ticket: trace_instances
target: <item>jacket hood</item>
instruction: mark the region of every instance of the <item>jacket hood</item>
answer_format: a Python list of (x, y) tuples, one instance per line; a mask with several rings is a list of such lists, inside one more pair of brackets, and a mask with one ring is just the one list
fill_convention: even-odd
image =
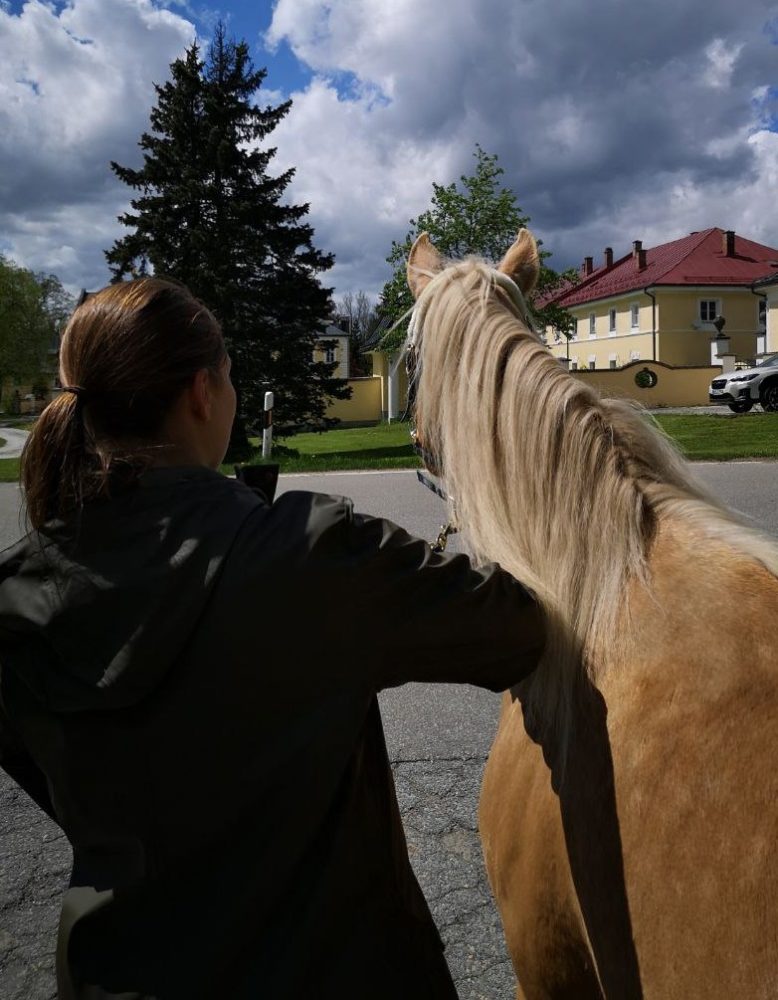
[(213, 592), (213, 588), (244, 520), (265, 505), (250, 488), (205, 468), (168, 468), (149, 470), (134, 489), (112, 500), (88, 504), (73, 522), (52, 521), (0, 554), (0, 664), (12, 670), (50, 710), (69, 711), (125, 707), (136, 703), (157, 686), (183, 651)]

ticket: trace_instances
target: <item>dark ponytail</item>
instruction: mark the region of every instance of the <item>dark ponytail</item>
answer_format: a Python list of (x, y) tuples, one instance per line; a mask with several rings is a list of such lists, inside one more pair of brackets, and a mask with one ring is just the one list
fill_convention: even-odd
[(66, 388), (42, 411), (27, 441), (21, 458), (21, 479), (30, 525), (37, 530), (50, 518), (64, 517), (90, 499), (110, 495), (117, 484), (130, 485), (151, 462), (156, 449), (165, 445), (158, 440), (162, 425), (177, 398), (198, 371), (204, 368), (216, 372), (226, 356), (221, 330), (211, 313), (181, 285), (155, 278), (146, 278), (112, 285), (89, 297), (75, 310), (63, 335), (60, 352), (60, 375)]

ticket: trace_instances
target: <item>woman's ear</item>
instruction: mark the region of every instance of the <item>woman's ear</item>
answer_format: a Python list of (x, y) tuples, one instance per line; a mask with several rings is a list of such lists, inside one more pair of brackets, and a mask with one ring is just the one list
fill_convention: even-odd
[(208, 369), (204, 368), (196, 372), (186, 391), (190, 408), (194, 415), (201, 420), (210, 420), (212, 405), (212, 397), (213, 389), (211, 383), (211, 374)]

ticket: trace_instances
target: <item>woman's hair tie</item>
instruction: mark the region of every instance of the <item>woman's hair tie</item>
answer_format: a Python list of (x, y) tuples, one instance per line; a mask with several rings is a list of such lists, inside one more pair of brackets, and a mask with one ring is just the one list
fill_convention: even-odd
[(85, 387), (77, 386), (61, 386), (62, 392), (67, 392), (73, 394), (78, 398), (83, 398), (86, 393)]

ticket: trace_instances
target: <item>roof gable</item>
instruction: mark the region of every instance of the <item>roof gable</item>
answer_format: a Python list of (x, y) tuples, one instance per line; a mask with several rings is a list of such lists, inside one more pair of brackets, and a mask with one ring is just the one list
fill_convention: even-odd
[(331, 323), (326, 326), (325, 332), (316, 331), (316, 338), (320, 340), (339, 339), (349, 339), (349, 334), (334, 324)]
[(749, 286), (755, 281), (775, 273), (778, 262), (778, 249), (762, 245), (736, 235), (732, 239), (732, 254), (726, 252), (727, 233), (719, 228), (711, 228), (656, 247), (642, 250), (637, 243), (633, 252), (615, 261), (611, 267), (601, 266), (568, 291), (563, 291), (552, 300), (564, 308), (661, 285), (683, 286), (718, 285)]

